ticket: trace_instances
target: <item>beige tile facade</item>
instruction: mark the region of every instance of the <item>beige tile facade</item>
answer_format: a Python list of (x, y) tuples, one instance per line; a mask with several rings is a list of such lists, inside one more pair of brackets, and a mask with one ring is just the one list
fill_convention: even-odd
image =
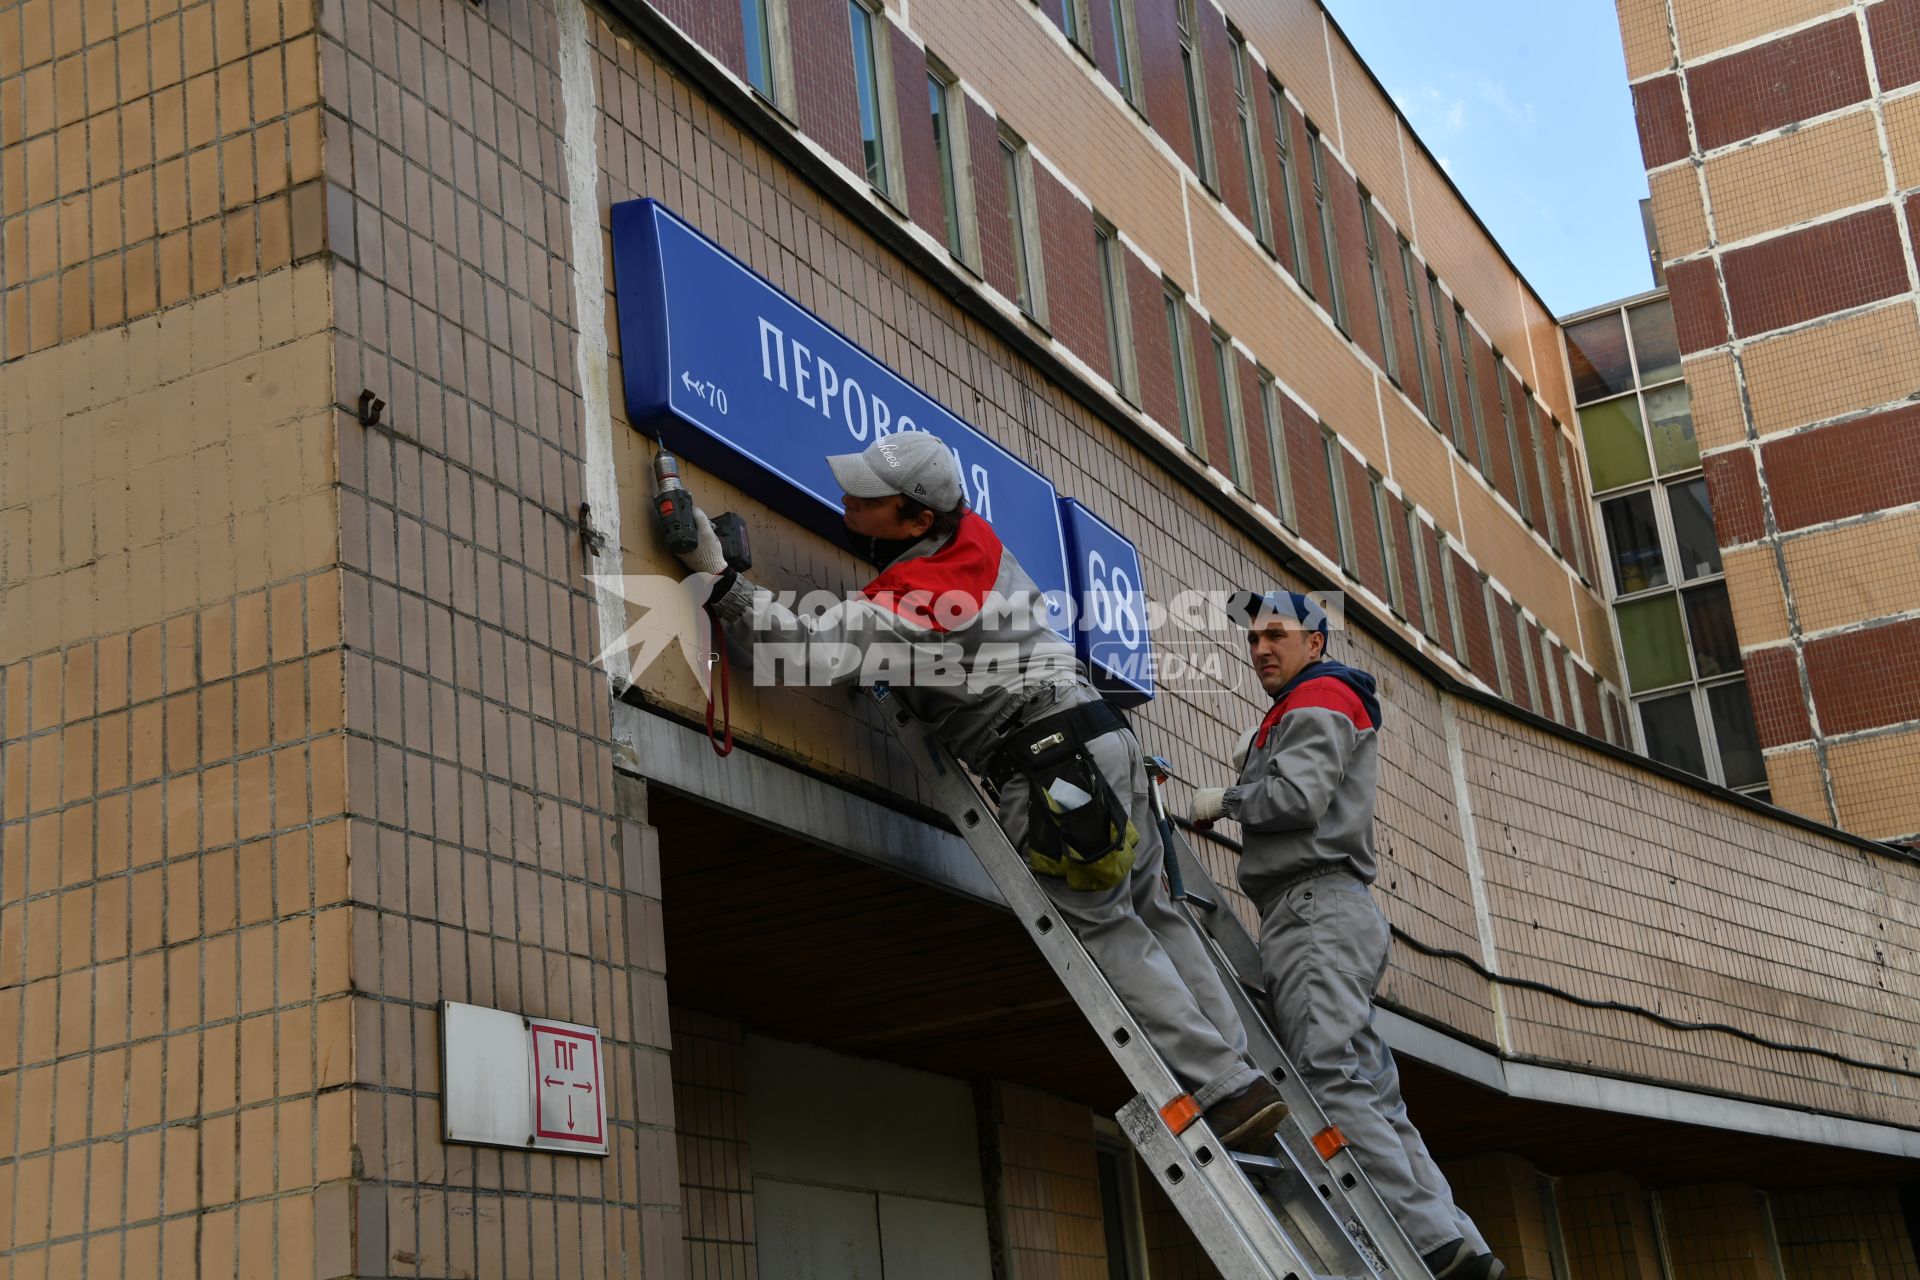
[(1718, 4), (1711, 0), (1672, 0), (1672, 10), (1682, 58), (1689, 60), (1752, 41), (1783, 28), (1802, 24), (1844, 8), (1832, 0), (1745, 0), (1739, 5)]
[(1920, 324), (1911, 301), (1900, 301), (1865, 313), (1752, 344), (1743, 355), (1753, 426), (1760, 435), (1773, 434), (1901, 400), (1910, 393), (1913, 371), (1920, 366)]
[[(1705, 161), (1704, 170), (1716, 237), (1721, 242), (1737, 242), (1885, 196), (1886, 177), (1874, 111), (1864, 107), (1781, 137), (1763, 141)], [(1678, 205), (1678, 235), (1683, 242), (1689, 235), (1689, 211)], [(1675, 258), (1683, 255), (1679, 245), (1662, 243), (1662, 250)]]

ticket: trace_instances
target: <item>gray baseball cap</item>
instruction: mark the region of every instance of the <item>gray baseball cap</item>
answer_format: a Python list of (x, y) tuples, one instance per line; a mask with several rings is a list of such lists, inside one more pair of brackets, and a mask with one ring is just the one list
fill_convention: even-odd
[(904, 495), (934, 510), (944, 512), (954, 510), (965, 498), (959, 464), (948, 446), (928, 431), (912, 430), (885, 435), (858, 453), (828, 456), (828, 464), (845, 494), (872, 499), (894, 494)]

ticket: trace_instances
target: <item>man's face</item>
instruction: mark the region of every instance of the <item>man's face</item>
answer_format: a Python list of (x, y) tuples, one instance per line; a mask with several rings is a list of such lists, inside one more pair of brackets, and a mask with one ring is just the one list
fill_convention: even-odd
[(899, 509), (902, 498), (896, 494), (870, 499), (847, 494), (842, 499), (844, 524), (853, 533), (886, 541), (912, 540), (923, 537), (933, 524), (933, 512), (924, 510), (911, 519), (902, 519)]
[(1248, 631), (1247, 638), (1250, 657), (1263, 690), (1270, 696), (1275, 695), (1299, 672), (1323, 655), (1326, 637), (1317, 630), (1308, 630), (1292, 619), (1270, 619)]

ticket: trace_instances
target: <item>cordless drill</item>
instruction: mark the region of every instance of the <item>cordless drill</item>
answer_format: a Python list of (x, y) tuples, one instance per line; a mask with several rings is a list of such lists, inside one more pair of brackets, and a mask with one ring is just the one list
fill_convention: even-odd
[[(699, 533), (693, 496), (680, 479), (677, 458), (663, 450), (656, 454), (653, 465), (656, 479), (655, 510), (667, 548), (677, 555), (684, 555), (698, 546)], [(729, 570), (741, 572), (751, 568), (751, 555), (746, 522), (738, 514), (727, 512), (711, 519)]]

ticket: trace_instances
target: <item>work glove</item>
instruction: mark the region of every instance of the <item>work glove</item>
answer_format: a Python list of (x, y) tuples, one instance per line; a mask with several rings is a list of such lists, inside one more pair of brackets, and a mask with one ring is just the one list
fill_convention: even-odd
[(686, 567), (696, 573), (719, 575), (726, 572), (727, 565), (720, 541), (707, 514), (696, 506), (694, 513), (698, 536), (698, 542), (692, 550), (681, 554), (681, 558)]
[(1244, 772), (1247, 759), (1258, 731), (1257, 726), (1248, 730), (1238, 739), (1232, 755), (1232, 760), (1236, 773)]
[(1196, 790), (1191, 804), (1190, 817), (1195, 823), (1210, 823), (1224, 817), (1224, 802), (1225, 788), (1204, 788)]

